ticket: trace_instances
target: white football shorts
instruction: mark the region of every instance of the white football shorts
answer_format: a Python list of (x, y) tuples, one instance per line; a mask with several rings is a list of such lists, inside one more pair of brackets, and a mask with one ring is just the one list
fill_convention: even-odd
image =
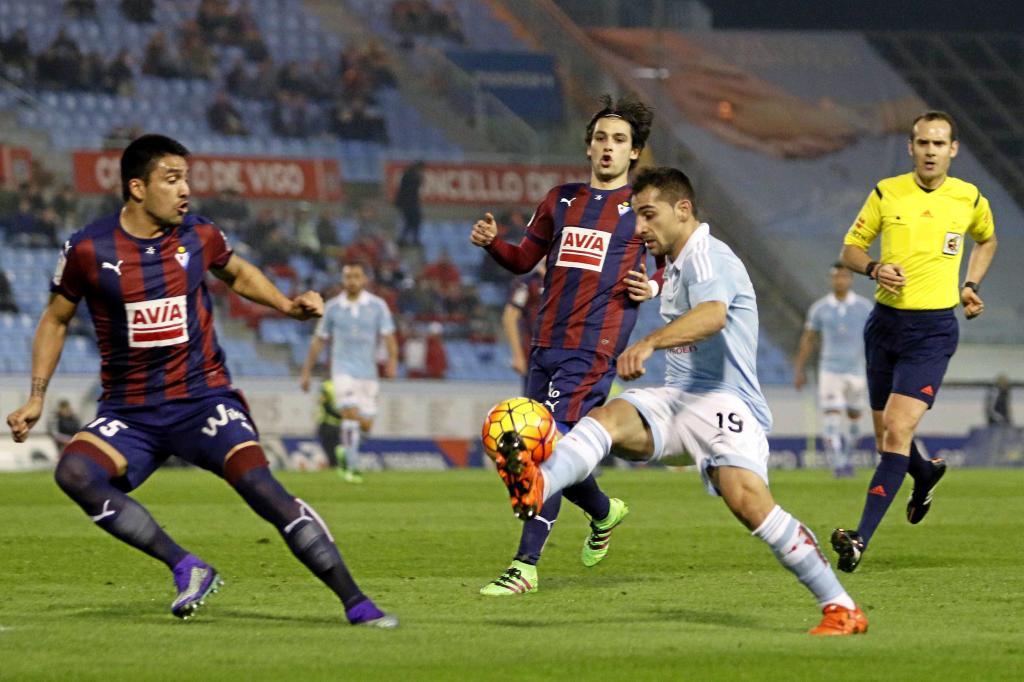
[(361, 417), (368, 418), (374, 418), (377, 414), (377, 405), (380, 388), (378, 379), (357, 379), (347, 375), (340, 374), (331, 376), (334, 386), (336, 409), (341, 410), (353, 408), (357, 408)]
[(706, 489), (713, 495), (718, 494), (708, 475), (709, 467), (732, 466), (752, 470), (768, 485), (767, 466), (770, 449), (765, 432), (750, 410), (740, 397), (729, 392), (691, 393), (675, 387), (665, 387), (631, 389), (617, 396), (635, 406), (652, 430), (655, 451), (649, 461), (656, 461), (661, 458), (685, 453), (690, 455), (698, 466)]
[(851, 410), (863, 412), (866, 406), (867, 386), (866, 378), (863, 374), (851, 373), (835, 373), (822, 370), (819, 374), (818, 389), (819, 406), (823, 410)]

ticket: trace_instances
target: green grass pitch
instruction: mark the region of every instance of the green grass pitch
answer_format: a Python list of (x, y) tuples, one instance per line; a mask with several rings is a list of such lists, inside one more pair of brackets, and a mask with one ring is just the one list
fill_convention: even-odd
[[(1024, 470), (952, 470), (938, 491), (932, 515), (920, 526), (909, 526), (902, 515), (909, 479), (856, 574), (839, 576), (871, 620), (866, 636), (824, 639), (804, 635), (820, 618), (812, 599), (760, 541), (751, 538), (720, 502), (704, 494), (696, 474), (651, 470), (609, 471), (599, 480), (607, 491), (628, 501), (633, 513), (615, 533), (608, 559), (592, 570), (578, 563), (586, 525), (578, 510), (566, 503), (540, 567), (540, 591), (523, 597), (483, 598), (476, 591), (508, 565), (520, 531), (497, 477), (488, 471), (370, 474), (362, 487), (345, 484), (330, 473), (280, 475), (289, 490), (312, 504), (330, 525), (362, 589), (403, 621), (396, 631), (374, 631), (349, 627), (335, 598), (291, 556), (274, 530), (252, 514), (221, 480), (199, 471), (167, 470), (158, 472), (136, 495), (179, 542), (218, 567), (228, 584), (188, 623), (171, 617), (172, 581), (165, 567), (98, 531), (43, 473), (0, 475), (0, 680), (46, 679), (489, 680), (991, 680), (1024, 678)], [(772, 472), (776, 499), (826, 541), (833, 526), (857, 522), (866, 488), (867, 471), (854, 480), (833, 481), (825, 471)]]

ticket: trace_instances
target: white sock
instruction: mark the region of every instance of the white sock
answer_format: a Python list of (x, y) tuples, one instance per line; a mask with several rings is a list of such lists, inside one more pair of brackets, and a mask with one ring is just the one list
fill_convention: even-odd
[(847, 462), (849, 462), (855, 450), (860, 437), (860, 422), (859, 418), (855, 419), (847, 417), (846, 422), (846, 446), (845, 450), (847, 457)]
[(823, 438), (826, 455), (831, 468), (837, 469), (845, 464), (842, 434), (844, 416), (838, 412), (826, 412), (823, 416)]
[(586, 416), (566, 435), (559, 440), (551, 456), (540, 466), (544, 479), (544, 500), (548, 499), (555, 493), (575, 483), (583, 481), (598, 465), (603, 458), (610, 452), (612, 441), (610, 434), (597, 420)]
[(833, 603), (852, 610), (856, 608), (854, 602), (842, 586), (821, 550), (813, 533), (777, 504), (763, 522), (752, 534), (766, 542), (772, 550), (779, 562), (796, 576), (800, 582), (814, 594), (820, 607)]
[(359, 421), (352, 419), (343, 419), (341, 425), (341, 441), (345, 449), (346, 457), (346, 466), (347, 470), (355, 472), (359, 471), (359, 450), (361, 429)]

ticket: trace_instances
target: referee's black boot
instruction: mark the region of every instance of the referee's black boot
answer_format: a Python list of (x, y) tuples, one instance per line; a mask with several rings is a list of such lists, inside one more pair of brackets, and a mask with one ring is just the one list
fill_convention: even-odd
[(929, 461), (933, 470), (931, 478), (926, 482), (922, 482), (915, 479), (913, 490), (907, 504), (906, 510), (907, 520), (912, 524), (919, 524), (929, 512), (932, 501), (933, 492), (944, 475), (947, 467), (946, 463), (941, 457)]

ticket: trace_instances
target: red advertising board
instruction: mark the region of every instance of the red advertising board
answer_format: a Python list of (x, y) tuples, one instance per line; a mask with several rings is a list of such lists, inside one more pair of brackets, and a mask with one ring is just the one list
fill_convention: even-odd
[(25, 148), (0, 145), (0, 185), (9, 188), (13, 188), (19, 183), (29, 178), (32, 158), (31, 150)]
[[(207, 196), (230, 190), (249, 198), (330, 201), (340, 200), (342, 196), (339, 162), (331, 159), (310, 159), (195, 155), (189, 157), (189, 182), (192, 193), (198, 196)], [(85, 193), (106, 193), (120, 190), (120, 151), (84, 151), (80, 150), (73, 153), (75, 184), (77, 191)]]
[[(590, 178), (589, 168), (585, 166), (553, 165), (536, 166), (470, 163), (427, 162), (420, 194), (423, 204), (495, 205), (502, 204), (537, 205), (552, 187), (569, 182), (588, 182)], [(403, 172), (413, 162), (409, 161), (396, 161), (386, 164), (386, 181), (390, 194), (393, 198)]]

